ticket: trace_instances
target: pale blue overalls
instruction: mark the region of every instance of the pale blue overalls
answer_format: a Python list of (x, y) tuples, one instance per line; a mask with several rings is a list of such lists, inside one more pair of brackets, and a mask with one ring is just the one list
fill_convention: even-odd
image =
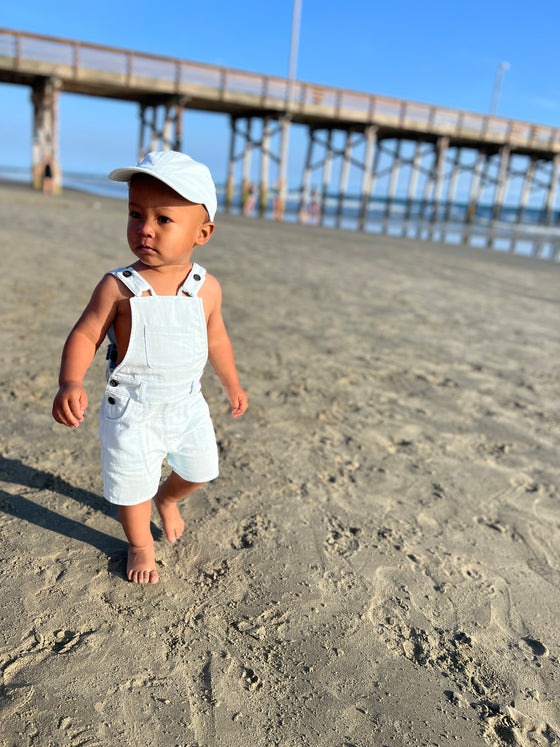
[(177, 296), (157, 296), (149, 284), (131, 266), (110, 271), (135, 295), (130, 298), (131, 316), (131, 332), (127, 351), (121, 363), (115, 367), (116, 350), (112, 328), (108, 334), (112, 344), (108, 352), (107, 385), (100, 411), (100, 434), (102, 457), (104, 495), (110, 502), (120, 505), (134, 505), (151, 499), (157, 491), (161, 475), (162, 460), (166, 458), (172, 469), (183, 479), (194, 482), (206, 482), (218, 477), (218, 456), (215, 435), (207, 404), (201, 392), (200, 381), (208, 356), (207, 328), (202, 301), (197, 294), (205, 279), (206, 270), (193, 262), (193, 267)]

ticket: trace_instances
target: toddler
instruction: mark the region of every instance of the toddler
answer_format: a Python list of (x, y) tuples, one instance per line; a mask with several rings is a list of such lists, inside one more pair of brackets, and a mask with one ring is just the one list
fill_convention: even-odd
[[(129, 266), (112, 270), (103, 277), (63, 347), (58, 393), (53, 403), (53, 417), (60, 423), (76, 429), (83, 420), (88, 398), (81, 382), (96, 352), (108, 334), (111, 343), (108, 351), (107, 384), (100, 412), (100, 432), (104, 496), (118, 506), (119, 516), (129, 543), (127, 577), (136, 583), (155, 583), (159, 581), (150, 526), (151, 506), (153, 498), (167, 538), (174, 543), (185, 528), (176, 503), (218, 475), (217, 444), (207, 405), (201, 393), (200, 379), (208, 358), (221, 381), (235, 418), (245, 412), (249, 399), (239, 383), (232, 348), (221, 313), (221, 290), (218, 281), (190, 259), (196, 246), (203, 246), (212, 236), (217, 203), (215, 187), (207, 167), (176, 151), (150, 152), (137, 166), (113, 170), (109, 178), (129, 183), (128, 243), (137, 260)], [(166, 458), (173, 472), (160, 486), (162, 459)]]

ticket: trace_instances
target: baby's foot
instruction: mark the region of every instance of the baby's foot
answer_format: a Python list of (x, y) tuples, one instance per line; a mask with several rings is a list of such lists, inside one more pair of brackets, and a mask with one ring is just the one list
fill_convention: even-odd
[(156, 497), (155, 502), (158, 511), (162, 522), (162, 527), (169, 541), (174, 542), (181, 536), (185, 528), (185, 524), (180, 514), (176, 501), (166, 501)]
[(153, 544), (147, 546), (139, 547), (130, 545), (128, 551), (127, 576), (130, 581), (137, 583), (158, 583), (159, 577), (155, 565), (155, 554)]

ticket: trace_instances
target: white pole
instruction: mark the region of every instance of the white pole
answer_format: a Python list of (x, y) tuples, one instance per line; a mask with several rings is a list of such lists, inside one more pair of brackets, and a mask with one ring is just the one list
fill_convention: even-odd
[(291, 41), (289, 69), (287, 96), (287, 105), (288, 111), (291, 107), (293, 94), (293, 86), (296, 74), (299, 40), (301, 9), (302, 0), (294, 0)]
[(290, 124), (293, 95), (293, 85), (296, 73), (299, 33), (301, 10), (301, 0), (294, 0), (290, 57), (288, 81), (286, 96), (286, 114), (280, 119), (281, 127), (281, 134), (279, 176), (277, 188), (277, 194), (274, 215), (275, 219), (282, 219), (284, 214), (287, 192), (287, 168), (288, 146), (289, 128)]
[(495, 81), (492, 99), (490, 113), (491, 117), (496, 115), (501, 86), (502, 81), (504, 72), (510, 67), (508, 62), (501, 62), (498, 67), (496, 73)]

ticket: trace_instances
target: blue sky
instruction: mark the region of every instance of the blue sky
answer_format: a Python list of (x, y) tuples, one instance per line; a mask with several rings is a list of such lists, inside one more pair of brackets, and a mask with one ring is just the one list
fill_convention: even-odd
[[(526, 0), (428, 0), (427, 4), (409, 0), (348, 0), (344, 3), (327, 3), (323, 0), (303, 0), (296, 76), (299, 80), (484, 113), (489, 111), (498, 64), (505, 61), (510, 66), (503, 76), (497, 115), (560, 127), (560, 93), (557, 56), (560, 3), (536, 0), (527, 6)], [(288, 76), (293, 1), (273, 2), (246, 0), (241, 4), (217, 0), (211, 4), (169, 0), (163, 4), (117, 0), (75, 4), (75, 0), (3, 0), (0, 21), (3, 28), (40, 33), (279, 76)], [(138, 147), (138, 107), (134, 104), (63, 94), (60, 103), (60, 159), (63, 170), (101, 173), (135, 160)], [(0, 165), (29, 166), (31, 159), (31, 111), (28, 88), (0, 83)], [(224, 179), (229, 141), (229, 125), (226, 116), (191, 112), (185, 113), (183, 149), (210, 165), (218, 181)]]

